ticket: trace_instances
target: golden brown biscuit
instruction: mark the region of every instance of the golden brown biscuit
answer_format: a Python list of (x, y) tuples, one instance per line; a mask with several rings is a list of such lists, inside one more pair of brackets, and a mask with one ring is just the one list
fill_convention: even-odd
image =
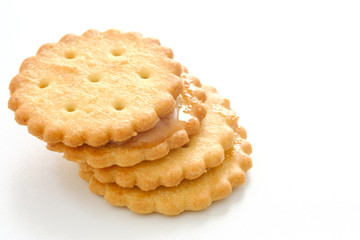
[(219, 166), (211, 169), (206, 173), (200, 177), (194, 180), (185, 180), (175, 187), (160, 187), (152, 191), (143, 191), (137, 188), (123, 188), (114, 183), (103, 184), (96, 180), (91, 171), (86, 172), (80, 169), (79, 175), (85, 180), (88, 181), (90, 190), (96, 194), (101, 195), (110, 203), (116, 206), (125, 206), (136, 213), (145, 214), (156, 212), (166, 215), (176, 215), (186, 210), (198, 211), (206, 208), (210, 206), (212, 202), (223, 198), (230, 194), (233, 188), (242, 184), (245, 180), (245, 172), (252, 167), (252, 162), (249, 156), (251, 152), (251, 145), (241, 137), (241, 132), (237, 131), (234, 147), (226, 152), (225, 161)]
[(155, 127), (147, 131), (141, 133), (123, 143), (110, 142), (101, 147), (96, 148), (88, 145), (84, 145), (74, 148), (65, 145), (61, 143), (53, 144), (48, 144), (48, 149), (54, 151), (63, 152), (66, 159), (77, 162), (86, 162), (90, 165), (96, 168), (102, 168), (111, 166), (115, 164), (119, 166), (132, 166), (144, 160), (156, 160), (168, 154), (171, 149), (178, 148), (189, 142), (189, 137), (199, 131), (200, 125), (200, 121), (206, 116), (206, 109), (202, 101), (205, 99), (205, 91), (199, 88), (201, 85), (197, 78), (186, 74), (181, 74), (184, 81), (184, 90), (177, 99), (177, 106), (170, 116), (162, 117)]
[(176, 186), (184, 179), (194, 179), (199, 177), (206, 172), (207, 169), (215, 167), (222, 163), (225, 155), (224, 152), (232, 147), (234, 143), (234, 132), (233, 128), (236, 124), (238, 118), (235, 112), (228, 108), (228, 100), (217, 93), (214, 88), (204, 86), (207, 97), (205, 104), (207, 112), (207, 116), (203, 119), (199, 132), (191, 138), (185, 149), (185, 147), (172, 150), (168, 155), (160, 159), (153, 161), (145, 161), (131, 167), (125, 167), (113, 166), (105, 168), (92, 168), (85, 163), (79, 165), (84, 171), (89, 169), (93, 172), (96, 179), (103, 183), (108, 183), (115, 182), (122, 187), (131, 187), (136, 186), (145, 191), (153, 190), (160, 185), (168, 187)]
[(101, 146), (111, 140), (121, 142), (151, 128), (158, 122), (159, 118), (170, 114), (174, 109), (177, 96), (182, 92), (183, 86), (181, 78), (182, 68), (178, 62), (172, 59), (173, 55), (171, 49), (161, 46), (158, 40), (150, 38), (144, 38), (138, 33), (131, 32), (125, 33), (115, 30), (110, 30), (101, 33), (94, 30), (90, 30), (79, 36), (70, 34), (65, 36), (57, 43), (45, 44), (38, 51), (36, 55), (25, 60), (20, 67), (19, 74), (12, 79), (10, 87), (11, 96), (9, 102), (9, 108), (15, 112), (15, 118), (18, 123), (27, 126), (30, 133), (49, 143), (61, 143), (73, 147), (79, 146), (85, 143), (92, 146)]

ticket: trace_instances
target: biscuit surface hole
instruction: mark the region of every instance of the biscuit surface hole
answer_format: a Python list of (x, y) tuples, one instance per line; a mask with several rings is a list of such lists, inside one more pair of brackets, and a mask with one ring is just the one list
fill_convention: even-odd
[(114, 109), (119, 111), (124, 109), (125, 107), (125, 106), (124, 102), (120, 100), (116, 100), (113, 104)]
[(70, 104), (65, 105), (65, 110), (68, 112), (74, 112), (76, 109), (76, 105), (72, 103), (68, 103)]
[(88, 76), (88, 80), (91, 82), (99, 82), (101, 78), (100, 74), (92, 74)]
[(111, 52), (112, 55), (115, 56), (122, 56), (124, 54), (125, 50), (124, 49), (116, 48), (118, 49), (113, 49)]
[(48, 86), (50, 82), (48, 80), (44, 79), (43, 79), (38, 83), (38, 87), (40, 88), (44, 88), (48, 87)]
[(69, 50), (65, 52), (65, 58), (70, 59), (72, 59), (76, 57), (76, 55), (75, 51), (71, 50)]
[(142, 69), (142, 71), (141, 69), (139, 73), (138, 71), (138, 75), (143, 79), (148, 79), (150, 76), (150, 72), (148, 70), (144, 69)]

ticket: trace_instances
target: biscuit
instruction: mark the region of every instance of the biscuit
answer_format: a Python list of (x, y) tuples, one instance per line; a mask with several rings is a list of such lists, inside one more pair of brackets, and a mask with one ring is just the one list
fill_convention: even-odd
[(229, 109), (228, 100), (218, 94), (214, 88), (204, 86), (207, 97), (205, 104), (208, 113), (201, 123), (200, 131), (192, 137), (189, 143), (185, 147), (172, 150), (168, 155), (155, 161), (145, 161), (131, 167), (126, 167), (113, 166), (106, 168), (91, 168), (85, 163), (79, 165), (83, 169), (91, 169), (94, 173), (95, 178), (103, 183), (108, 183), (115, 182), (122, 187), (131, 187), (136, 186), (145, 191), (153, 190), (160, 185), (168, 187), (176, 186), (184, 179), (195, 179), (202, 175), (207, 169), (220, 165), (224, 159), (224, 152), (232, 147), (234, 143), (234, 132), (233, 128), (236, 124), (238, 119), (235, 112)]
[(245, 180), (245, 172), (252, 167), (252, 162), (249, 154), (252, 152), (250, 143), (243, 139), (241, 132), (242, 130), (236, 130), (236, 138), (234, 146), (226, 152), (225, 159), (221, 165), (211, 169), (200, 177), (194, 180), (185, 180), (175, 187), (160, 187), (152, 191), (143, 191), (137, 188), (123, 188), (114, 183), (103, 184), (96, 180), (91, 171), (86, 172), (80, 169), (79, 174), (84, 180), (88, 181), (90, 190), (96, 194), (101, 195), (111, 204), (117, 206), (125, 206), (136, 213), (145, 214), (156, 212), (166, 215), (176, 215), (186, 210), (196, 211), (204, 209), (210, 206), (213, 201), (219, 200), (225, 197), (231, 193), (233, 188), (242, 184)]
[(134, 136), (155, 126), (160, 117), (166, 116), (172, 112), (176, 104), (176, 97), (182, 92), (183, 82), (180, 76), (182, 72), (182, 67), (173, 57), (171, 49), (161, 46), (158, 40), (150, 38), (145, 38), (139, 33), (110, 30), (101, 33), (95, 30), (90, 30), (79, 36), (70, 34), (65, 36), (58, 42), (43, 45), (38, 51), (36, 55), (25, 60), (20, 67), (19, 74), (12, 79), (9, 87), (11, 95), (8, 104), (9, 108), (15, 112), (15, 118), (18, 123), (27, 126), (30, 133), (49, 143), (61, 143), (73, 147), (79, 146), (85, 143), (91, 146), (101, 146), (110, 141), (122, 142)]
[(206, 109), (202, 101), (205, 99), (205, 91), (200, 88), (201, 84), (199, 80), (193, 76), (183, 73), (181, 76), (184, 81), (184, 90), (177, 99), (177, 105), (173, 113), (168, 116), (161, 118), (155, 127), (147, 131), (140, 133), (136, 136), (122, 143), (110, 142), (103, 146), (97, 148), (86, 145), (87, 144), (74, 148), (67, 146), (61, 143), (53, 144), (48, 144), (47, 148), (54, 151), (63, 152), (66, 159), (77, 162), (86, 162), (93, 167), (98, 168), (108, 167), (113, 165), (124, 166), (132, 166), (144, 160), (156, 160), (168, 154), (171, 149), (178, 148), (189, 142), (189, 136), (195, 134), (200, 129), (200, 121), (206, 116)]

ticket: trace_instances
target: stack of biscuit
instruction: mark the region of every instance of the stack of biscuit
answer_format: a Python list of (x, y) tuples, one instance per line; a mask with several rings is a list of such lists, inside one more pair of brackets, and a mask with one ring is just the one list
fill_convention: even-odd
[(246, 141), (246, 133), (243, 127), (238, 126), (238, 118), (235, 112), (231, 110), (229, 100), (218, 94), (214, 87), (202, 85), (199, 79), (189, 74), (186, 68), (173, 59), (172, 49), (160, 45), (158, 40), (144, 37), (139, 33), (110, 30), (103, 32), (90, 30), (79, 36), (71, 34), (66, 35), (57, 43), (45, 44), (38, 51), (36, 55), (25, 60), (20, 67), (19, 74), (14, 77), (10, 84), (10, 93), (9, 108), (15, 112), (15, 118), (18, 123), (27, 126), (30, 133), (46, 142), (49, 150), (63, 153), (66, 159), (77, 163), (80, 167), (79, 176), (88, 182), (90, 190), (96, 194), (101, 195), (110, 203), (116, 206), (125, 206), (135, 212), (143, 214), (157, 212), (167, 215), (176, 215), (186, 210), (201, 210), (207, 208), (212, 202), (223, 198), (231, 193), (232, 189), (245, 181), (245, 173), (252, 165), (250, 155), (252, 146)]

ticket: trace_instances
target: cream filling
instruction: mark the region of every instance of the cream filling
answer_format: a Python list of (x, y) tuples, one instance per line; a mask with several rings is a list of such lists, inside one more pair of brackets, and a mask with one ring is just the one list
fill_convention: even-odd
[(186, 128), (186, 124), (196, 117), (190, 114), (188, 108), (189, 104), (184, 102), (183, 98), (180, 95), (177, 99), (177, 103), (175, 107), (173, 112), (169, 115), (162, 118), (159, 121), (153, 128), (149, 130), (144, 132), (138, 133), (138, 135), (126, 141), (122, 142), (117, 142), (111, 141), (111, 143), (128, 147), (148, 147), (156, 145), (160, 143), (167, 138), (173, 134), (177, 131), (181, 130)]

